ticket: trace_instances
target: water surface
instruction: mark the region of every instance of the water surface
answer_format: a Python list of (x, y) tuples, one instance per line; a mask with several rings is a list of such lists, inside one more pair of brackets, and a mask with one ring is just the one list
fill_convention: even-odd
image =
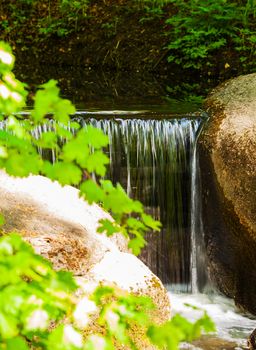
[[(239, 309), (235, 307), (233, 300), (217, 294), (218, 293), (204, 294), (181, 294), (171, 292), (169, 293), (172, 307), (172, 314), (179, 313), (190, 321), (194, 321), (198, 319), (203, 312), (192, 308), (187, 305), (192, 305), (206, 311), (215, 323), (216, 327), (216, 334), (213, 336), (224, 340), (228, 342), (232, 342), (236, 343), (236, 349), (247, 348), (247, 339), (248, 337), (256, 327), (256, 318), (249, 314), (243, 314)], [(211, 338), (211, 336), (207, 336), (206, 338)], [(224, 350), (224, 346), (220, 348)]]

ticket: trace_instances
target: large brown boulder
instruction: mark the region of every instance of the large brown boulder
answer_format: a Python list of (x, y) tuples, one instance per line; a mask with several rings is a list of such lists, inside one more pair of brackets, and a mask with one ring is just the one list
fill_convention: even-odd
[(208, 97), (205, 104), (206, 109), (209, 115), (209, 119), (199, 141), (200, 163), (202, 174), (203, 202), (203, 217), (210, 272), (212, 278), (223, 293), (235, 299), (237, 304), (256, 314), (256, 182), (256, 74), (251, 74), (230, 80), (216, 88)]
[[(97, 232), (98, 220), (102, 218), (112, 218), (97, 205), (90, 205), (80, 198), (77, 190), (70, 186), (61, 187), (58, 183), (41, 176), (31, 176), (23, 179), (11, 177), (4, 172), (0, 170), (0, 212), (4, 214), (6, 223), (3, 227), (3, 231), (10, 232), (14, 230), (22, 234), (24, 238), (32, 244), (37, 252), (51, 261), (56, 269), (65, 269), (73, 272), (80, 284), (95, 283), (101, 282), (107, 284), (115, 285), (122, 290), (137, 294), (150, 296), (154, 301), (157, 307), (152, 316), (156, 322), (160, 323), (170, 319), (170, 304), (168, 295), (160, 280), (136, 257), (128, 252), (126, 239), (119, 235), (110, 238)], [(154, 348), (146, 343), (141, 334), (135, 332), (134, 339), (137, 344), (142, 344), (140, 348), (149, 350)]]

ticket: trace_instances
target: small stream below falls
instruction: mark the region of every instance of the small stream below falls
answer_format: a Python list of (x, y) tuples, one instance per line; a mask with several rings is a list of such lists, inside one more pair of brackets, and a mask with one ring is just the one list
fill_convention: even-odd
[[(170, 292), (170, 296), (173, 313), (179, 312), (190, 320), (194, 320), (200, 312), (184, 305), (191, 304), (207, 311), (216, 324), (217, 333), (212, 339), (210, 335), (199, 344), (195, 344), (195, 349), (216, 350), (246, 349), (246, 339), (256, 326), (256, 321), (247, 315), (243, 315), (236, 310), (232, 301), (217, 294), (211, 284), (207, 275), (207, 260), (205, 255), (201, 207), (200, 173), (196, 148), (197, 139), (206, 117), (203, 112), (191, 113), (178, 113), (158, 112), (155, 107), (151, 112), (146, 110), (142, 111), (98, 110), (77, 112), (73, 118), (85, 127), (89, 124), (101, 129), (108, 135), (110, 143), (107, 150), (110, 160), (110, 166), (107, 176), (115, 183), (119, 182), (126, 190), (129, 195), (139, 200), (144, 204), (146, 211), (163, 224), (160, 234), (152, 232), (146, 237), (148, 244), (142, 253), (141, 258), (162, 280)], [(39, 126), (35, 131), (35, 136), (39, 136), (43, 132), (54, 128), (54, 124), (45, 126)], [(50, 157), (55, 160), (54, 149)]]
[[(193, 309), (188, 305), (193, 305), (200, 309), (205, 310), (215, 323), (216, 327), (216, 333), (212, 337), (208, 335), (204, 340), (196, 342), (196, 349), (215, 349), (212, 345), (215, 341), (216, 350), (221, 349), (237, 349), (235, 350), (243, 349), (247, 349), (247, 339), (248, 337), (256, 326), (256, 320), (248, 315), (243, 315), (235, 306), (232, 300), (219, 295), (215, 293), (213, 294), (176, 294), (170, 291), (170, 298), (173, 308), (173, 314), (178, 313), (185, 317), (190, 321), (194, 321), (199, 318), (203, 311)], [(206, 341), (207, 337), (211, 342)]]

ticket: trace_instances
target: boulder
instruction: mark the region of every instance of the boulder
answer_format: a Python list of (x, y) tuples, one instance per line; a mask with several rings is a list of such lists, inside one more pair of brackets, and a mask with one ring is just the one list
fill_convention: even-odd
[(205, 108), (209, 115), (209, 119), (199, 140), (199, 152), (203, 194), (203, 218), (210, 273), (211, 277), (223, 293), (233, 298), (238, 305), (256, 314), (256, 182), (256, 73), (238, 77), (226, 82), (215, 89), (206, 99)]
[(55, 269), (66, 269), (71, 271), (76, 275), (83, 275), (104, 257), (105, 253), (109, 251), (128, 251), (127, 246), (127, 242), (124, 237), (120, 235), (116, 235), (110, 239), (103, 235), (97, 233), (98, 220), (102, 218), (111, 218), (109, 214), (96, 205), (89, 205), (79, 197), (78, 190), (70, 186), (63, 187), (56, 182), (53, 182), (42, 176), (30, 176), (27, 178), (17, 178), (8, 176), (5, 172), (0, 171), (0, 187), (1, 199), (0, 210), (4, 214), (6, 222), (3, 228), (5, 232), (17, 231), (23, 235), (35, 248), (37, 253), (41, 254), (46, 258), (51, 260)]
[[(96, 283), (100, 282), (114, 284), (119, 288), (137, 294), (150, 296), (154, 301), (157, 307), (153, 315), (155, 321), (160, 323), (169, 319), (170, 315), (170, 305), (168, 295), (160, 280), (136, 257), (128, 252), (127, 241), (123, 236), (118, 234), (110, 238), (102, 234), (97, 234), (98, 219), (112, 217), (97, 205), (90, 205), (80, 198), (78, 190), (70, 186), (60, 186), (57, 182), (53, 182), (43, 176), (30, 176), (26, 178), (17, 178), (11, 177), (4, 172), (0, 170), (0, 212), (4, 214), (6, 222), (2, 229), (6, 232), (17, 231), (29, 242), (33, 245), (37, 253), (52, 261), (54, 268), (72, 271), (81, 283)], [(142, 342), (142, 349), (154, 349)], [(137, 344), (141, 344), (141, 339), (135, 339)]]

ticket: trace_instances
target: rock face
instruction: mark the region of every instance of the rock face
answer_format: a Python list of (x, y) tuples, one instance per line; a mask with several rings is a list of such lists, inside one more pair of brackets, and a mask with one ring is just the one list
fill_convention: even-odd
[(256, 74), (251, 74), (233, 79), (219, 86), (210, 94), (206, 101), (205, 106), (210, 117), (205, 129), (199, 140), (200, 164), (202, 172), (203, 204), (203, 217), (207, 249), (210, 266), (210, 274), (220, 290), (227, 295), (235, 299), (237, 304), (256, 314), (256, 177)]
[[(101, 281), (115, 283), (119, 288), (133, 293), (151, 296), (158, 308), (153, 316), (156, 321), (160, 323), (170, 318), (170, 307), (168, 295), (160, 280), (137, 258), (128, 252), (126, 239), (119, 235), (109, 238), (96, 232), (99, 219), (111, 217), (97, 205), (89, 205), (78, 196), (78, 190), (70, 186), (61, 187), (59, 184), (41, 176), (33, 176), (23, 179), (11, 177), (4, 172), (0, 170), (0, 212), (4, 214), (6, 223), (3, 227), (5, 232), (15, 231), (20, 232), (26, 240), (30, 242), (38, 253), (51, 261), (56, 269), (65, 269), (71, 271), (82, 281), (97, 282)], [(142, 344), (143, 349), (154, 349)], [(141, 339), (134, 340), (139, 344)]]

